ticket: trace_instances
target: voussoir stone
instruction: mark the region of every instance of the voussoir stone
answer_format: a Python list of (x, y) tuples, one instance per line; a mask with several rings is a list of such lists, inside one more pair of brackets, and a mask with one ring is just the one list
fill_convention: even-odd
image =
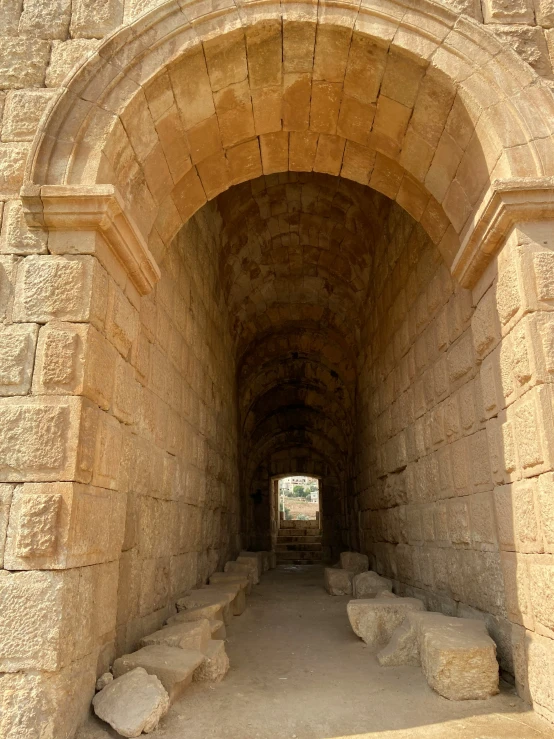
[(325, 588), (330, 595), (352, 595), (352, 585), (353, 573), (348, 570), (332, 568), (325, 568), (324, 573)]
[(355, 574), (368, 571), (369, 565), (369, 559), (366, 555), (355, 552), (342, 552), (340, 555), (340, 568), (351, 571)]
[(395, 629), (402, 624), (408, 612), (424, 610), (423, 602), (415, 598), (393, 598), (380, 596), (375, 598), (351, 600), (347, 605), (347, 611), (350, 623), (356, 635), (363, 639), (365, 643), (373, 647), (383, 646), (390, 640)]
[(392, 592), (392, 581), (379, 575), (372, 571), (357, 573), (353, 578), (352, 585), (353, 594), (354, 598), (372, 598), (380, 595), (385, 591)]
[(121, 735), (125, 737), (138, 737), (142, 733), (150, 733), (156, 729), (161, 718), (167, 713), (170, 703), (168, 693), (157, 676), (150, 674), (141, 667), (136, 667), (113, 680), (99, 692), (95, 695), (92, 702), (96, 715), (107, 723)]

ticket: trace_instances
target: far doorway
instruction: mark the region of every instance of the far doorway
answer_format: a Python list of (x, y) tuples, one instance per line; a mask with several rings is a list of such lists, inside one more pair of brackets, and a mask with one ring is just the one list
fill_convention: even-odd
[(320, 483), (318, 478), (306, 476), (289, 476), (279, 479), (278, 484), (279, 516), (281, 521), (289, 520), (302, 521), (319, 521), (320, 515)]

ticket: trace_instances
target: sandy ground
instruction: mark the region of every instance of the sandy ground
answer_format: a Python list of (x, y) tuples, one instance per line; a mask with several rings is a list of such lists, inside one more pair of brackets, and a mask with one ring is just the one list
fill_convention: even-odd
[[(266, 575), (250, 596), (248, 609), (228, 627), (227, 647), (232, 667), (224, 681), (216, 685), (193, 684), (181, 700), (174, 705), (156, 732), (148, 735), (154, 739), (542, 739), (554, 737), (552, 728), (532, 713), (508, 685), (503, 685), (500, 695), (486, 701), (451, 702), (440, 697), (428, 687), (419, 669), (412, 667), (381, 668), (371, 652), (350, 630), (345, 608), (348, 597), (328, 597), (322, 586), (322, 567), (316, 566), (281, 566)], [(80, 733), (79, 739), (102, 739), (118, 735), (91, 725)]]
[(306, 501), (299, 498), (294, 498), (285, 498), (285, 506), (290, 510), (290, 519), (296, 519), (300, 513), (309, 517), (310, 520), (316, 520), (316, 513), (319, 508), (319, 504)]

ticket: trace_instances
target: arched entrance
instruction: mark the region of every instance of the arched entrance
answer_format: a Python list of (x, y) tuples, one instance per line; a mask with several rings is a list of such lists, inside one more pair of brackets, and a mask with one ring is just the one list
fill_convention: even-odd
[[(552, 446), (550, 393), (552, 150), (553, 97), (526, 65), (477, 24), (432, 3), (410, 5), (366, 3), (272, 5), (253, 2), (214, 10), (202, 3), (169, 2), (107, 38), (55, 99), (34, 144), (21, 197), (28, 225), (48, 233), (48, 254), (25, 257), (15, 280), (13, 323), (41, 326), (29, 395), (2, 404), (4, 482), (16, 484), (6, 543), (4, 589), (13, 608), (6, 619), (14, 652), (2, 655), (7, 691), (19, 690), (56, 725), (57, 736), (69, 736), (90, 696), (96, 671), (166, 618), (175, 596), (206, 577), (241, 547), (257, 541), (247, 501), (259, 474), (271, 476), (282, 458), (305, 451), (312, 464), (327, 464), (336, 486), (335, 545), (359, 546), (372, 555), (373, 566), (440, 610), (476, 609), (491, 622), (505, 665), (542, 710), (554, 710), (542, 686), (541, 666), (551, 655), (551, 511)], [(512, 362), (514, 344), (527, 363)], [(3, 721), (17, 721), (17, 706)]]

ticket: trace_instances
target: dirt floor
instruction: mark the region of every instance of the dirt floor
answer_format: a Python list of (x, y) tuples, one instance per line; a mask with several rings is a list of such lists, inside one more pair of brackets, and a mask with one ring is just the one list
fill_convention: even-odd
[(301, 514), (307, 516), (311, 520), (316, 520), (316, 513), (319, 509), (319, 504), (310, 502), (300, 498), (285, 497), (285, 506), (290, 510), (289, 517), (291, 519), (296, 519)]
[[(250, 596), (247, 610), (228, 627), (227, 647), (232, 667), (224, 681), (216, 685), (193, 684), (180, 701), (174, 705), (156, 732), (149, 735), (154, 739), (541, 739), (554, 736), (552, 728), (533, 714), (506, 684), (499, 695), (486, 701), (451, 702), (440, 697), (428, 687), (419, 669), (414, 667), (381, 668), (372, 653), (351, 631), (346, 614), (347, 597), (331, 597), (324, 592), (322, 567), (309, 566), (282, 566), (266, 574)], [(101, 739), (118, 736), (99, 728), (99, 722), (80, 732), (79, 739)]]

